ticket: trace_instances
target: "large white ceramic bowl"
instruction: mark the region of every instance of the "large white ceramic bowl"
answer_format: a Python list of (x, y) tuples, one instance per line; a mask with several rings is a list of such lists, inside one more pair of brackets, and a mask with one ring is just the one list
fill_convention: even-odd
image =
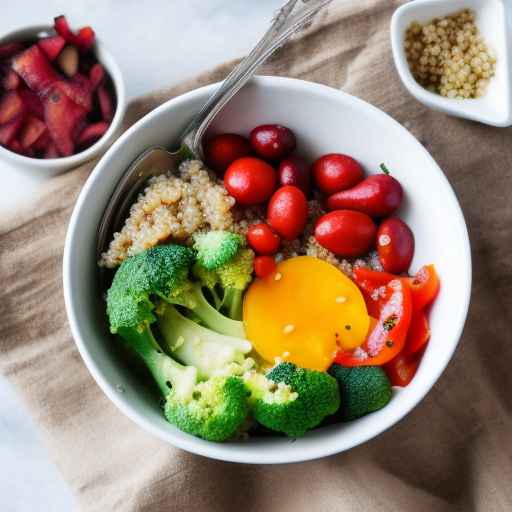
[(80, 194), (69, 225), (64, 254), (64, 292), (69, 323), (78, 348), (90, 372), (102, 389), (118, 408), (140, 426), (163, 440), (188, 451), (214, 458), (245, 463), (286, 463), (318, 458), (346, 450), (375, 437), (404, 417), (428, 393), (443, 371), (455, 351), (467, 315), (471, 284), (471, 258), (467, 231), (462, 213), (453, 191), (443, 173), (422, 145), (404, 128), (380, 110), (354, 97), (322, 85), (287, 78), (259, 77), (244, 88), (215, 120), (212, 131), (248, 133), (257, 124), (277, 122), (290, 127), (297, 133), (299, 150), (310, 160), (328, 152), (342, 152), (355, 156), (369, 173), (376, 172), (383, 161), (405, 188), (406, 200), (399, 214), (409, 223), (416, 237), (416, 248), (412, 271), (424, 264), (434, 262), (442, 280), (442, 290), (431, 312), (432, 337), (417, 374), (409, 387), (395, 391), (392, 400), (384, 409), (353, 422), (320, 428), (295, 441), (284, 438), (253, 438), (247, 441), (212, 443), (185, 434), (166, 422), (156, 400), (115, 355), (111, 345), (119, 343), (109, 335), (97, 284), (95, 245), (99, 220), (117, 181), (134, 158), (150, 144), (171, 145), (191, 118), (218, 85), (213, 85), (196, 90), (169, 101), (147, 115), (128, 130), (107, 152), (97, 165)]

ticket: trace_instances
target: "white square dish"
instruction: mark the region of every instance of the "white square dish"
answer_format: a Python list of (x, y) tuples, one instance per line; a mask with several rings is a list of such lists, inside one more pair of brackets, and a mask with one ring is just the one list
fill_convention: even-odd
[[(511, 70), (509, 43), (509, 30), (512, 5), (508, 0), (414, 0), (396, 10), (391, 20), (391, 40), (394, 61), (401, 80), (409, 92), (419, 101), (428, 107), (455, 116), (465, 118), (494, 126), (503, 127), (512, 125), (512, 103)], [(412, 22), (424, 23), (436, 17), (442, 17), (464, 9), (472, 9), (476, 14), (476, 23), (484, 40), (497, 56), (496, 75), (491, 79), (486, 95), (477, 99), (450, 99), (429, 91), (417, 83), (409, 68), (404, 47), (405, 32)]]

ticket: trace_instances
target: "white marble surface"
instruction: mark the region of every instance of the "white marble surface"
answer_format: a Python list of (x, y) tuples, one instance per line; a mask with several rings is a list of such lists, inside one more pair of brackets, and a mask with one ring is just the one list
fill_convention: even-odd
[[(28, 25), (50, 23), (53, 16), (64, 13), (73, 25), (91, 24), (119, 62), (126, 81), (128, 99), (181, 81), (220, 62), (242, 55), (255, 43), (282, 0), (76, 0), (72, 2), (63, 0), (3, 0), (1, 8), (0, 34)], [(27, 411), (5, 379), (0, 378), (0, 508), (2, 512), (46, 511), (69, 511), (75, 508), (72, 496), (56, 469), (51, 463)], [(41, 180), (21, 174), (1, 161), (3, 182), (0, 191), (0, 216), (37, 196)]]

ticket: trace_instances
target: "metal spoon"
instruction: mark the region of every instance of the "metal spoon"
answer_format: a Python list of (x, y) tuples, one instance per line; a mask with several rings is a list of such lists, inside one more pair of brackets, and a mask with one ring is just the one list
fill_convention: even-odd
[(106, 251), (113, 234), (121, 229), (136, 196), (149, 178), (175, 171), (184, 159), (191, 156), (198, 159), (203, 159), (202, 139), (205, 132), (216, 115), (228, 102), (250, 79), (261, 64), (293, 34), (306, 25), (317, 12), (332, 0), (288, 0), (276, 14), (269, 29), (253, 49), (228, 76), (186, 128), (180, 138), (180, 148), (172, 153), (162, 146), (149, 147), (134, 160), (117, 184), (102, 217), (98, 230), (97, 247), (97, 261), (101, 258), (102, 253)]

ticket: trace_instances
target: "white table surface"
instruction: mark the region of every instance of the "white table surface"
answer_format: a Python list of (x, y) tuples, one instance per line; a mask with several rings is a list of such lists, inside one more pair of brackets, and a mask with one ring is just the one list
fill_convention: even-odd
[[(274, 11), (284, 0), (72, 0), (24, 0), (3, 0), (1, 5), (0, 34), (28, 25), (50, 23), (53, 17), (65, 13), (73, 26), (90, 24), (117, 59), (125, 78), (128, 99), (179, 82), (228, 59), (243, 55), (255, 43), (266, 27)], [(34, 511), (68, 512), (75, 509), (73, 498), (57, 470), (52, 464), (26, 409), (5, 379), (0, 378), (0, 508), (2, 512)], [(22, 174), (1, 162), (3, 182), (0, 188), (0, 215), (37, 196), (41, 181)]]

